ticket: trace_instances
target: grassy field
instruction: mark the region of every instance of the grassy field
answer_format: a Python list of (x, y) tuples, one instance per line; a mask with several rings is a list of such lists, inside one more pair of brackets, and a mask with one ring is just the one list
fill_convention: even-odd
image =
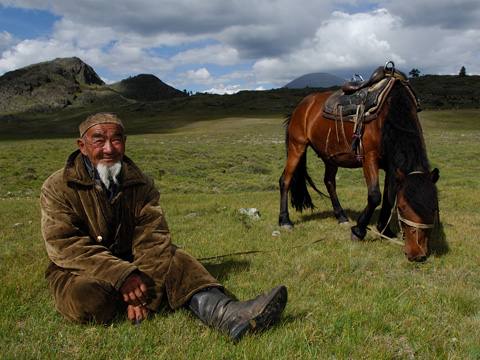
[[(284, 135), (281, 118), (229, 118), (189, 123), (166, 134), (132, 135), (127, 140), (127, 154), (155, 179), (162, 194), (161, 200), (175, 243), (198, 258), (251, 250), (266, 251), (258, 254), (232, 256), (203, 262), (207, 269), (215, 276), (240, 300), (246, 300), (278, 284), (285, 284), (289, 291), (289, 302), (279, 323), (267, 332), (246, 338), (236, 346), (212, 329), (203, 326), (184, 309), (174, 312), (167, 309), (136, 326), (121, 318), (108, 325), (80, 325), (69, 322), (57, 314), (44, 274), (47, 258), (40, 231), (39, 188), (47, 176), (62, 166), (66, 157), (75, 147), (75, 137), (0, 141), (0, 304), (0, 357), (6, 359), (22, 358), (79, 359), (419, 359), (480, 359), (480, 212), (479, 208), (480, 138), (480, 111), (476, 110), (422, 111), (421, 116), (430, 162), (441, 170), (439, 183), (441, 220), (446, 245), (422, 264), (409, 263), (403, 255), (401, 246), (380, 240), (370, 232), (364, 244), (349, 241), (349, 229), (337, 226), (329, 202), (313, 195), (317, 210), (300, 214), (290, 210), (295, 230), (276, 235), (279, 205), (278, 180), (285, 164)], [(366, 204), (366, 189), (361, 170), (342, 170), (338, 174), (338, 193), (348, 216), (354, 220)], [(323, 165), (310, 151), (308, 161), (311, 176), (322, 189)], [(261, 219), (252, 220), (240, 213), (239, 208), (259, 209)]]

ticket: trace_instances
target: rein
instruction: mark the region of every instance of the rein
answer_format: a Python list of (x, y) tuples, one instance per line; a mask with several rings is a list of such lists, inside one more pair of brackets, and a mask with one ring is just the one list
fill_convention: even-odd
[(220, 255), (209, 257), (201, 258), (197, 258), (198, 261), (203, 261), (217, 259), (231, 256), (235, 256), (249, 254), (262, 253), (266, 253), (275, 252), (286, 249), (293, 249), (306, 247), (323, 241), (333, 237), (333, 235), (332, 235), (314, 241), (307, 244), (292, 246), (293, 247), (279, 248), (268, 250), (253, 250), (240, 252), (236, 252)]
[[(399, 245), (404, 246), (404, 243), (401, 242), (393, 238), (391, 238), (383, 234), (383, 233), (390, 223), (395, 209), (396, 209), (397, 197), (395, 199), (394, 207), (393, 205), (392, 210), (389, 218), (385, 227), (384, 228), (381, 233), (367, 227), (367, 229), (371, 231), (373, 233), (391, 242)], [(401, 231), (402, 231), (401, 225), (400, 227)], [(398, 215), (398, 211), (397, 209), (397, 213)]]

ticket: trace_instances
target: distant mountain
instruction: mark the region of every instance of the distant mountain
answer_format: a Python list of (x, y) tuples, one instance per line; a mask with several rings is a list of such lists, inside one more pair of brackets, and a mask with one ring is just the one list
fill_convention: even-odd
[(331, 74), (325, 73), (311, 73), (302, 76), (290, 82), (283, 87), (293, 89), (299, 89), (308, 87), (313, 88), (326, 88), (334, 86), (340, 86), (347, 81), (340, 77)]
[(188, 95), (167, 85), (153, 75), (140, 75), (122, 81), (111, 86), (105, 84), (91, 67), (78, 58), (71, 58), (60, 58), (50, 61), (35, 64), (6, 73), (0, 77), (0, 113), (14, 113), (18, 112), (39, 113), (48, 113), (68, 107), (85, 107), (93, 105), (116, 105), (127, 104), (132, 101), (150, 101), (170, 99)]
[(112, 85), (111, 84), (112, 89), (118, 91), (122, 96), (139, 101), (154, 101), (187, 96), (189, 95), (168, 85), (163, 82), (154, 75), (144, 74), (139, 75), (126, 79)]

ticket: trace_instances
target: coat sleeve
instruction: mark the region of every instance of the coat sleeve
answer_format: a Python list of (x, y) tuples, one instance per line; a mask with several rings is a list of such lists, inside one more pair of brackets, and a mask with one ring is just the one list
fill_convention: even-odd
[(134, 265), (113, 255), (108, 248), (99, 244), (87, 233), (85, 221), (74, 209), (67, 194), (72, 191), (61, 182), (61, 173), (57, 172), (48, 179), (42, 187), (40, 201), (42, 216), (41, 224), (42, 234), (45, 240), (46, 250), (50, 260), (58, 266), (75, 274), (105, 281), (119, 290), (128, 276), (137, 269)]
[(148, 178), (146, 185), (147, 189), (143, 207), (139, 210), (133, 239), (132, 248), (135, 266), (140, 270), (143, 279), (149, 290), (150, 308), (155, 309), (159, 307), (164, 290), (166, 275), (168, 271), (172, 257), (172, 247), (170, 233), (165, 218), (164, 213), (159, 203), (159, 193), (152, 180)]

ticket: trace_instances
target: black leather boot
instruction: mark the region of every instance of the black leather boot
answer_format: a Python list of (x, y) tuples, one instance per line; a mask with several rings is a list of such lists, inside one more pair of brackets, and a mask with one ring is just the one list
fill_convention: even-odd
[(200, 292), (192, 296), (189, 303), (189, 308), (199, 317), (201, 321), (210, 326), (214, 326), (221, 332), (227, 333), (234, 341), (240, 340), (247, 331), (257, 332), (272, 324), (277, 320), (284, 309), (287, 301), (287, 290), (285, 286), (281, 285), (274, 288), (268, 292), (260, 295), (253, 299), (242, 302), (236, 302), (224, 294), (218, 289), (213, 289), (208, 291)]

